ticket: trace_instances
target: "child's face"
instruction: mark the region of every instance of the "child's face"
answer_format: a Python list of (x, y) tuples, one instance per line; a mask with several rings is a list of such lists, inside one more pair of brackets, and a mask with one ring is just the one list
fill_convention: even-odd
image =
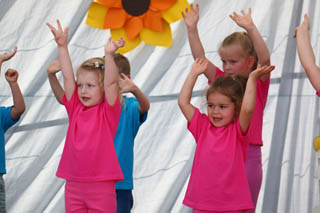
[(84, 106), (89, 107), (94, 106), (103, 102), (104, 98), (104, 92), (102, 88), (100, 87), (99, 82), (99, 77), (97, 72), (93, 71), (79, 70), (77, 74), (78, 95), (80, 101)]
[(215, 93), (211, 93), (208, 97), (207, 103), (208, 115), (210, 121), (214, 126), (219, 127), (225, 126), (232, 122), (233, 119), (235, 114), (235, 106), (233, 102), (232, 102), (230, 98), (218, 92), (213, 92)]
[(223, 65), (223, 71), (228, 74), (234, 74), (239, 72), (244, 73), (248, 75), (250, 74), (254, 61), (253, 57), (250, 57), (246, 56), (246, 54), (243, 50), (241, 46), (237, 44), (227, 46), (223, 47), (220, 48), (219, 52)]

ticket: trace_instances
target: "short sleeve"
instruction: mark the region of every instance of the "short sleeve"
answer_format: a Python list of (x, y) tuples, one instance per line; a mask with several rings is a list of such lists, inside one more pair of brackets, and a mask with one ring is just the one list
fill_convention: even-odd
[[(243, 153), (244, 161), (245, 161), (247, 156), (248, 150), (249, 143), (248, 145), (248, 140), (245, 140), (245, 134), (242, 133), (239, 120), (238, 118), (236, 125), (237, 131), (237, 136), (239, 139), (240, 144), (241, 142), (241, 148)], [(247, 130), (247, 132), (246, 135), (248, 132)]]
[(4, 132), (17, 122), (19, 119), (19, 118), (15, 120), (12, 120), (11, 116), (11, 112), (12, 106), (10, 107), (0, 107), (1, 119), (1, 127), (3, 128)]
[(219, 76), (223, 76), (226, 74), (224, 72), (217, 67), (216, 68), (216, 78), (221, 77)]
[(258, 91), (256, 92), (260, 95), (257, 97), (261, 98), (261, 103), (262, 103), (264, 107), (265, 105), (267, 100), (269, 87), (270, 83), (270, 76), (267, 80), (263, 81), (260, 80), (260, 78), (257, 82), (257, 89)]
[[(215, 79), (221, 76), (224, 76), (226, 74), (224, 72), (217, 67), (216, 68), (216, 72)], [(209, 79), (208, 82), (209, 85), (212, 83)]]
[(207, 128), (209, 128), (208, 125), (209, 120), (205, 114), (200, 113), (199, 109), (195, 108), (195, 111), (193, 116), (191, 122), (188, 122), (187, 126), (189, 131), (191, 132), (195, 139), (197, 143), (200, 136), (203, 130), (204, 130)]
[(65, 93), (63, 97), (62, 96), (62, 101), (67, 111), (69, 117), (71, 117), (73, 110), (79, 103), (80, 105), (80, 101), (78, 97), (78, 88), (77, 85), (69, 101), (67, 99)]
[(108, 121), (108, 124), (111, 128), (111, 132), (114, 133), (113, 138), (116, 133), (116, 132), (118, 125), (121, 112), (120, 99), (119, 95), (118, 95), (116, 100), (112, 107), (108, 102), (106, 98), (106, 96), (104, 100), (105, 115)]
[(146, 112), (142, 114), (140, 114), (139, 109), (139, 103), (136, 98), (132, 97), (128, 98), (125, 98), (126, 101), (124, 102), (126, 103), (124, 107), (127, 107), (128, 112), (133, 119), (133, 123), (134, 129), (136, 129), (137, 130), (142, 123), (144, 123), (147, 118), (148, 112)]

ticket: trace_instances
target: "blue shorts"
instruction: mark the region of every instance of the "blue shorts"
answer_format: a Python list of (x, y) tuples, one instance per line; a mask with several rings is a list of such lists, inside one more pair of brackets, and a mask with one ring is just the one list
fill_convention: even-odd
[(117, 213), (130, 213), (133, 206), (133, 199), (132, 190), (123, 190), (117, 189), (116, 191), (117, 209)]

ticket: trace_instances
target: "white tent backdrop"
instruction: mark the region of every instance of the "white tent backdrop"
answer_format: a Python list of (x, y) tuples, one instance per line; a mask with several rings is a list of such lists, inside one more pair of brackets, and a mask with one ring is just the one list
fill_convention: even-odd
[[(105, 43), (109, 35), (108, 31), (93, 29), (85, 24), (87, 11), (91, 0), (0, 0), (0, 52), (8, 52), (18, 45), (18, 52), (12, 60), (3, 64), (0, 82), (1, 91), (0, 105), (12, 105), (11, 92), (3, 74), (8, 67), (17, 69), (19, 73), (19, 82), (28, 108), (18, 123), (6, 133), (6, 160), (8, 173), (5, 177), (8, 212), (64, 212), (64, 180), (57, 178), (55, 174), (61, 155), (68, 123), (65, 108), (56, 102), (47, 79), (46, 71), (48, 64), (57, 58), (57, 46), (50, 31), (44, 23), (49, 22), (55, 25), (55, 20), (59, 17), (63, 26), (69, 26), (69, 50), (75, 68), (87, 58), (103, 55)], [(319, 203), (319, 181), (315, 176), (314, 171), (317, 166), (315, 152), (312, 146), (313, 138), (320, 134), (319, 101), (299, 62), (296, 51), (296, 41), (292, 36), (296, 26), (300, 24), (304, 13), (308, 13), (311, 21), (311, 39), (318, 65), (320, 61), (320, 1), (316, 0), (228, 0), (200, 0), (200, 10), (199, 33), (209, 59), (220, 67), (221, 63), (217, 51), (219, 43), (230, 33), (242, 30), (227, 16), (232, 12), (251, 7), (253, 19), (270, 49), (272, 64), (277, 66), (272, 76), (268, 100), (265, 111), (263, 133), (264, 145), (262, 149), (263, 156), (263, 182), (257, 206), (257, 212), (272, 213), (302, 213), (311, 212)], [(186, 122), (177, 105), (177, 96), (193, 61), (183, 20), (171, 25), (173, 34), (173, 44), (172, 48), (154, 47), (143, 44), (127, 55), (131, 62), (133, 79), (150, 98), (151, 106), (147, 120), (138, 133), (135, 144), (134, 191), (134, 213), (162, 212), (192, 212), (182, 204), (192, 164), (195, 145), (192, 135), (187, 131)], [(201, 77), (195, 88), (193, 103), (205, 110), (204, 90), (207, 86), (206, 79)]]

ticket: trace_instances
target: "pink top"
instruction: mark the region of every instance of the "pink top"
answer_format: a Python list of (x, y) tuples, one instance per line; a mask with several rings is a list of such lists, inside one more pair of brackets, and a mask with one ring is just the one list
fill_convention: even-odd
[[(262, 146), (263, 145), (262, 136), (263, 118), (263, 114), (265, 106), (267, 101), (268, 93), (270, 82), (270, 78), (267, 79), (267, 80), (263, 82), (260, 80), (257, 81), (257, 89), (256, 104), (254, 112), (251, 119), (250, 126), (247, 133), (246, 138), (245, 138), (249, 144), (253, 144)], [(216, 68), (216, 77), (222, 76), (226, 74), (218, 68)]]
[(320, 96), (320, 89), (319, 92), (318, 90), (316, 94), (319, 96)]
[(116, 132), (121, 111), (119, 97), (114, 105), (115, 106), (110, 106), (106, 100), (100, 104), (92, 107), (85, 107), (80, 101), (78, 97), (77, 86), (71, 98), (68, 102), (65, 95), (62, 99), (67, 111), (69, 119), (69, 126), (63, 152), (56, 176), (72, 181), (87, 182), (91, 182), (109, 180), (113, 180), (118, 181), (123, 179), (123, 177), (117, 158), (113, 142)]
[(208, 118), (205, 114), (201, 114), (198, 109), (196, 109), (191, 122), (188, 125), (188, 129), (193, 135), (197, 143), (192, 170), (186, 194), (183, 203), (189, 207), (201, 210), (214, 211), (230, 211), (252, 209), (253, 205), (245, 172), (244, 159), (244, 153), (247, 153), (248, 144), (244, 142), (244, 137), (241, 132), (239, 121), (230, 124), (224, 127), (216, 127), (211, 124)]

